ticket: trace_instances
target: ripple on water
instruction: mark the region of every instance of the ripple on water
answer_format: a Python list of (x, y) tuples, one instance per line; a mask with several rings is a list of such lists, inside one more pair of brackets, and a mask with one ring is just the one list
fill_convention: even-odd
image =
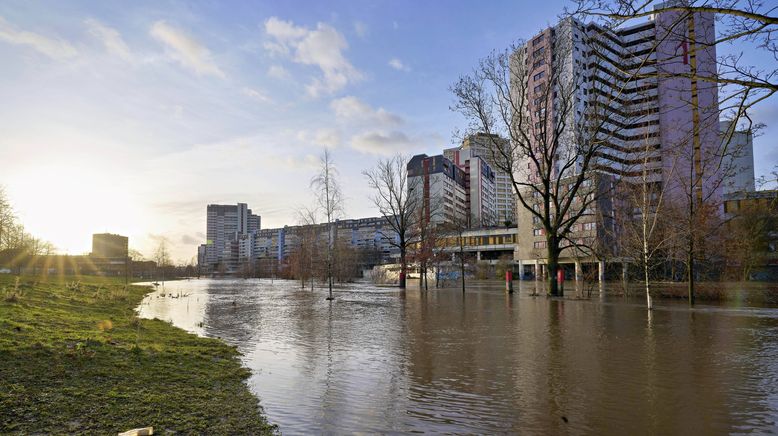
[(501, 285), (477, 285), (463, 296), (458, 289), (398, 292), (394, 289), (354, 283), (335, 290), (335, 302), (325, 302), (326, 289), (301, 290), (298, 282), (259, 280), (196, 280), (166, 283), (166, 292), (190, 294), (185, 299), (147, 298), (138, 309), (142, 316), (169, 320), (195, 333), (221, 338), (238, 346), (253, 374), (249, 382), (272, 421), (288, 434), (369, 432), (498, 433), (679, 433), (772, 432), (778, 415), (778, 311), (774, 309), (703, 306), (690, 311), (685, 305), (659, 302), (650, 319), (642, 306), (630, 300), (588, 301), (558, 300), (504, 294)]

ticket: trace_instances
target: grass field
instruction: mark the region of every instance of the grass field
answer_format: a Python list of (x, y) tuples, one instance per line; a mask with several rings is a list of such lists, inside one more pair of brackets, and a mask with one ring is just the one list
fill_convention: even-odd
[(263, 434), (275, 432), (275, 428), (267, 423), (256, 398), (244, 382), (250, 372), (241, 366), (236, 349), (217, 340), (197, 337), (162, 321), (137, 319), (134, 309), (150, 289), (138, 286), (125, 287), (122, 281), (95, 277), (49, 279), (0, 275), (0, 433), (111, 434), (138, 427), (153, 426), (156, 434)]

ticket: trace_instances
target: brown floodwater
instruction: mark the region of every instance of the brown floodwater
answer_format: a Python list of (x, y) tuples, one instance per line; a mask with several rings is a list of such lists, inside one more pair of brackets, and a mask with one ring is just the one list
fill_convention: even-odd
[(184, 295), (178, 299), (152, 292), (140, 306), (141, 316), (159, 318), (201, 335), (220, 338), (239, 347), (245, 365), (253, 371), (248, 386), (258, 395), (268, 417), (284, 434), (429, 432), (438, 433), (611, 434), (673, 434), (778, 433), (778, 309), (701, 304), (690, 310), (683, 302), (655, 301), (655, 311), (647, 312), (642, 300), (603, 296), (585, 300), (532, 297), (526, 281), (510, 296), (495, 284), (470, 285), (466, 294), (457, 289), (401, 292), (368, 284), (352, 284), (335, 290), (336, 301), (328, 302), (324, 289), (301, 290), (295, 281), (200, 279), (165, 283), (165, 294)]

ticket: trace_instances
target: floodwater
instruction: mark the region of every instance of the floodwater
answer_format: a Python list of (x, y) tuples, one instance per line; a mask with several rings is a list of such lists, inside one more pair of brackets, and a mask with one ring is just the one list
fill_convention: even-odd
[(457, 289), (421, 291), (412, 287), (404, 293), (367, 284), (353, 284), (335, 290), (336, 301), (329, 303), (324, 289), (301, 290), (297, 281), (201, 279), (166, 283), (164, 292), (181, 298), (159, 297), (160, 292), (151, 293), (140, 307), (141, 316), (161, 318), (200, 335), (219, 337), (241, 349), (244, 364), (253, 371), (248, 385), (258, 395), (269, 418), (284, 434), (429, 432), (438, 433), (609, 434), (669, 434), (778, 433), (778, 309), (697, 305), (693, 310), (678, 302), (656, 301), (653, 313), (646, 312), (642, 300), (608, 297), (583, 300), (532, 297), (528, 288), (509, 295), (496, 285), (472, 285), (464, 295)]

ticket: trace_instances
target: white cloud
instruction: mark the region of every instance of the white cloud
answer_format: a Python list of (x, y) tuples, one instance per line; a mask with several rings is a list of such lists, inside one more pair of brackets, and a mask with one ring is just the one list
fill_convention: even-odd
[(243, 94), (256, 100), (267, 103), (271, 103), (273, 100), (262, 91), (247, 87), (245, 87), (241, 90)]
[(296, 138), (301, 144), (301, 145), (308, 146), (312, 145), (332, 148), (336, 148), (340, 146), (342, 142), (341, 132), (338, 129), (323, 128), (313, 131), (303, 130), (297, 133)]
[(169, 51), (171, 57), (185, 67), (190, 68), (199, 75), (210, 75), (222, 78), (226, 77), (225, 73), (216, 65), (212, 58), (211, 52), (203, 45), (181, 30), (174, 27), (163, 21), (156, 21), (151, 28), (150, 34), (156, 39), (166, 45)]
[(404, 132), (392, 131), (388, 133), (378, 132), (366, 132), (355, 136), (351, 138), (351, 144), (352, 148), (366, 153), (384, 155), (391, 155), (400, 152), (405, 152), (414, 149), (417, 143), (407, 136)]
[(287, 70), (283, 67), (279, 65), (271, 65), (268, 69), (267, 73), (269, 77), (281, 80), (287, 80), (290, 76)]
[(269, 156), (269, 161), (275, 165), (279, 165), (291, 170), (308, 170), (318, 168), (319, 164), (319, 158), (316, 156), (311, 154), (307, 154), (303, 156)]
[(89, 18), (83, 21), (87, 28), (88, 32), (102, 43), (108, 52), (117, 56), (124, 60), (129, 61), (132, 59), (131, 52), (119, 32), (115, 29), (105, 25), (95, 19)]
[(286, 41), (296, 40), (304, 38), (310, 31), (302, 27), (296, 26), (290, 21), (285, 21), (281, 20), (276, 17), (270, 17), (265, 23), (265, 32), (276, 38), (281, 44), (285, 44)]
[(331, 148), (337, 148), (341, 143), (341, 135), (339, 130), (333, 129), (319, 129), (316, 133), (315, 138), (315, 142), (320, 145)]
[(28, 46), (41, 53), (55, 60), (61, 60), (71, 58), (78, 55), (78, 51), (68, 42), (59, 38), (56, 39), (47, 37), (37, 33), (17, 29), (5, 20), (4, 18), (0, 17), (0, 39), (12, 44)]
[(367, 35), (369, 30), (367, 25), (363, 22), (359, 21), (355, 21), (353, 24), (355, 33), (361, 38), (365, 38)]
[(383, 126), (394, 126), (402, 124), (404, 120), (400, 116), (387, 111), (383, 108), (375, 109), (364, 102), (353, 96), (348, 96), (343, 98), (335, 99), (330, 103), (330, 107), (334, 112), (338, 120), (344, 122), (357, 122), (382, 125)]
[(401, 71), (409, 72), (412, 69), (407, 65), (403, 63), (400, 59), (396, 58), (393, 58), (389, 60), (388, 65), (396, 70)]
[(308, 93), (313, 97), (317, 97), (323, 94), (330, 94), (341, 89), (351, 82), (361, 80), (362, 74), (345, 57), (343, 53), (348, 47), (346, 40), (334, 27), (319, 22), (315, 30), (295, 25), (291, 22), (281, 20), (276, 17), (271, 17), (265, 23), (265, 31), (273, 40), (265, 43), (265, 47), (271, 54), (289, 56), (293, 62), (319, 67), (323, 76), (314, 78), (306, 88)]

